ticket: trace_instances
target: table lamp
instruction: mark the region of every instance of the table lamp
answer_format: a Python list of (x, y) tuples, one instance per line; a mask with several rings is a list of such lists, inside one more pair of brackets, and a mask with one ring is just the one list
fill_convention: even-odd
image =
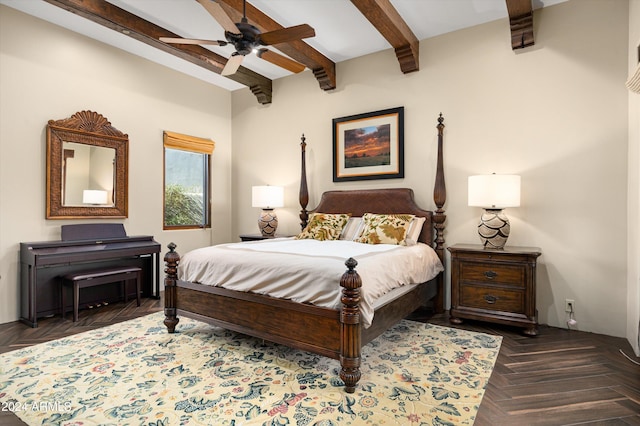
[(468, 205), (486, 209), (479, 220), (478, 231), (481, 242), (485, 248), (503, 249), (510, 232), (510, 223), (503, 211), (504, 208), (520, 206), (520, 188), (521, 178), (517, 175), (504, 175), (493, 174), (470, 176), (468, 180)]
[(107, 191), (101, 190), (83, 190), (83, 204), (99, 205), (103, 205), (107, 204), (108, 195)]
[(252, 206), (262, 208), (262, 211), (258, 220), (258, 226), (263, 237), (274, 237), (278, 223), (277, 217), (274, 211), (274, 208), (279, 207), (283, 207), (283, 202), (284, 196), (283, 191), (283, 187), (277, 186), (252, 186)]

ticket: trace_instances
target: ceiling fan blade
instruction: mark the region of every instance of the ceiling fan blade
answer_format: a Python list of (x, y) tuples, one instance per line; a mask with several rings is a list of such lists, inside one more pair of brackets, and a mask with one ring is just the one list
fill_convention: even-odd
[(267, 49), (262, 48), (257, 51), (256, 54), (259, 58), (281, 67), (291, 72), (296, 73), (302, 72), (306, 67), (303, 65), (289, 58), (274, 52)]
[(213, 0), (195, 0), (199, 2), (219, 24), (223, 27), (225, 31), (238, 34), (240, 31), (236, 25), (230, 17), (226, 13), (219, 3)]
[(232, 75), (237, 71), (241, 64), (245, 56), (235, 53), (228, 59), (228, 60), (221, 73), (222, 76)]
[(166, 37), (160, 37), (159, 40), (166, 43), (175, 44), (201, 45), (213, 45), (224, 46), (229, 43), (225, 41), (215, 40), (191, 39), (180, 38)]
[(270, 45), (292, 41), (315, 36), (315, 30), (307, 24), (302, 24), (300, 25), (294, 26), (268, 32), (260, 34), (259, 38), (262, 45)]

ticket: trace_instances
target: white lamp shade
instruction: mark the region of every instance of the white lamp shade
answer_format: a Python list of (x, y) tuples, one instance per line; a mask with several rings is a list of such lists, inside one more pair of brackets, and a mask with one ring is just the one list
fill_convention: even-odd
[(101, 190), (83, 190), (83, 204), (92, 204), (96, 205), (107, 204), (108, 195), (107, 191)]
[(520, 206), (520, 190), (521, 178), (517, 175), (504, 175), (493, 174), (489, 175), (481, 175), (469, 176), (468, 181), (468, 205), (492, 209), (501, 209), (509, 207), (516, 207)]
[(252, 206), (257, 207), (271, 209), (269, 208), (283, 207), (284, 203), (284, 191), (283, 187), (277, 186), (252, 186)]

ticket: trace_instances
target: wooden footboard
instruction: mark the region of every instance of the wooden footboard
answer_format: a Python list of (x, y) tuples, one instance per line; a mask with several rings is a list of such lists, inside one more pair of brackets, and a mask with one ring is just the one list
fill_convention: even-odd
[(347, 269), (340, 280), (342, 309), (336, 310), (274, 298), (264, 295), (236, 291), (178, 280), (177, 272), (180, 256), (175, 250), (176, 245), (172, 243), (168, 245), (169, 251), (165, 256), (166, 267), (165, 290), (165, 324), (169, 332), (173, 333), (179, 321), (178, 315), (193, 318), (231, 330), (339, 360), (341, 365), (340, 377), (345, 384), (345, 391), (353, 393), (360, 378), (361, 336), (362, 332), (361, 317), (359, 305), (360, 301), (361, 280), (355, 269), (357, 262), (353, 259), (349, 259), (345, 262)]

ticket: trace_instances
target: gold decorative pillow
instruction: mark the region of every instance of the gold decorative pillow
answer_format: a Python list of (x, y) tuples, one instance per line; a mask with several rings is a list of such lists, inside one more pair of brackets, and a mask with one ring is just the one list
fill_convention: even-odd
[(405, 238), (406, 238), (409, 225), (415, 216), (408, 214), (377, 214), (365, 213), (363, 216), (364, 228), (360, 237), (353, 241), (370, 244), (383, 244), (406, 245)]
[(302, 232), (295, 237), (297, 239), (314, 239), (322, 241), (327, 240), (337, 240), (339, 237), (351, 214), (336, 214), (312, 213), (310, 217), (307, 225)]

